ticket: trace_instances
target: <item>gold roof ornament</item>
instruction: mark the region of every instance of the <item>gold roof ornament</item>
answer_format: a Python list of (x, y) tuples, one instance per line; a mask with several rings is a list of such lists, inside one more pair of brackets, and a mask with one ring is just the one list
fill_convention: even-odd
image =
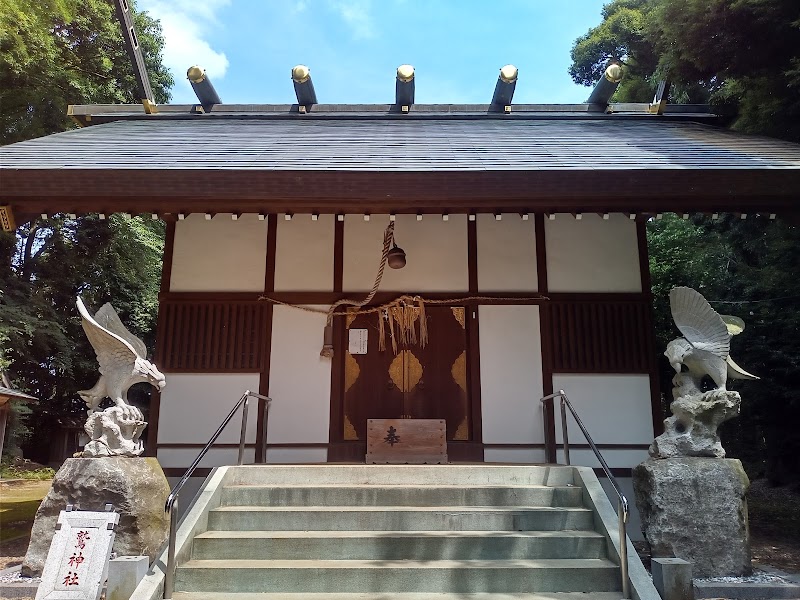
[(206, 76), (204, 69), (196, 65), (191, 67), (187, 71), (187, 78), (190, 82), (195, 83), (200, 83), (205, 80)]
[(517, 80), (518, 76), (518, 70), (515, 66), (511, 64), (507, 64), (500, 69), (500, 77), (504, 83), (513, 83)]
[(414, 66), (407, 64), (402, 64), (397, 69), (397, 79), (403, 82), (409, 82), (414, 79), (415, 71)]
[(608, 66), (605, 71), (604, 76), (609, 82), (614, 83), (618, 83), (622, 80), (623, 76), (623, 71), (622, 67), (618, 64), (615, 63)]
[(304, 83), (310, 79), (310, 70), (308, 66), (302, 64), (298, 64), (293, 68), (291, 72), (293, 81), (297, 83)]

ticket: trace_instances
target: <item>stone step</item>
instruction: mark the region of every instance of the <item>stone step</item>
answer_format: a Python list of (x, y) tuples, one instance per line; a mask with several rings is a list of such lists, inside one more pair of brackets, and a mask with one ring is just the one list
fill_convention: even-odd
[(590, 596), (584, 592), (565, 592), (505, 594), (501, 593), (459, 593), (455, 594), (441, 593), (381, 593), (377, 592), (363, 593), (260, 593), (175, 592), (173, 596), (173, 600), (331, 600), (622, 600), (621, 594), (617, 592), (593, 592)]
[(435, 487), (370, 485), (329, 485), (287, 485), (273, 486), (247, 485), (225, 486), (222, 494), (221, 505), (282, 506), (316, 505), (321, 506), (540, 506), (582, 506), (582, 489), (574, 486), (478, 486), (466, 488), (460, 485), (440, 486)]
[(491, 531), (210, 531), (195, 536), (192, 554), (193, 558), (202, 560), (209, 559), (253, 560), (270, 559), (290, 560), (311, 559), (362, 560), (398, 560), (411, 558), (415, 560), (534, 559), (600, 558), (606, 557), (605, 539), (601, 534), (589, 531), (548, 531), (526, 532)]
[(360, 593), (381, 591), (386, 594), (413, 592), (469, 593), (606, 592), (619, 590), (619, 569), (609, 561), (598, 559), (564, 560), (473, 560), (453, 561), (319, 560), (193, 560), (177, 568), (176, 585), (180, 591), (229, 592), (277, 592), (290, 590), (296, 593), (314, 593), (331, 592)]
[(316, 485), (374, 485), (425, 486), (460, 485), (464, 487), (485, 486), (526, 486), (535, 485), (564, 486), (575, 483), (572, 468), (567, 466), (537, 465), (493, 465), (487, 464), (465, 465), (460, 464), (440, 465), (375, 465), (353, 464), (312, 464), (304, 465), (281, 465), (246, 465), (232, 468), (226, 485), (292, 485), (299, 481), (312, 482)]
[(594, 524), (592, 511), (586, 508), (562, 507), (346, 507), (311, 506), (301, 507), (270, 507), (228, 506), (210, 510), (208, 516), (208, 529), (213, 530), (249, 530), (253, 531), (320, 530), (350, 531), (354, 530), (395, 531), (457, 531), (470, 530), (489, 531), (591, 530)]

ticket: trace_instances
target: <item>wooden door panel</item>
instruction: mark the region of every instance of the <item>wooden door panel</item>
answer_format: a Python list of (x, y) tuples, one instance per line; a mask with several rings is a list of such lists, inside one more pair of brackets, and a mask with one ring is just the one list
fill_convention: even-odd
[(389, 367), (394, 356), (391, 350), (380, 352), (378, 348), (377, 314), (370, 314), (347, 317), (348, 325), (347, 329), (367, 329), (367, 354), (351, 355), (345, 347), (344, 408), (344, 440), (366, 440), (366, 420), (373, 418), (400, 418), (403, 411), (403, 393), (397, 386), (393, 385), (389, 377)]
[(410, 349), (424, 367), (423, 376), (419, 384), (408, 392), (407, 405), (413, 418), (437, 419), (446, 419), (448, 441), (469, 439), (469, 407), (466, 383), (466, 333), (457, 314), (463, 315), (463, 307), (432, 307), (425, 309), (428, 313), (428, 331), (429, 341), (425, 348), (415, 346)]
[(386, 351), (378, 351), (377, 314), (359, 315), (348, 318), (348, 329), (367, 329), (367, 353), (352, 355), (348, 352), (345, 357), (344, 430), (344, 440), (366, 440), (366, 419), (418, 418), (447, 420), (447, 441), (471, 439), (471, 429), (469, 419), (470, 409), (467, 389), (465, 311), (463, 307), (426, 307), (426, 320), (428, 331), (428, 343), (425, 348), (415, 345), (400, 348), (394, 355), (390, 341), (386, 339)]

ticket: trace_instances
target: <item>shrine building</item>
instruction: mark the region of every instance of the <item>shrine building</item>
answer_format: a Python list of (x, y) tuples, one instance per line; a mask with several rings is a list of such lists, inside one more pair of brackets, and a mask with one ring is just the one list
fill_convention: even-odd
[[(501, 95), (486, 105), (418, 105), (400, 96), (395, 103), (383, 105), (329, 105), (305, 101), (284, 105), (195, 104), (152, 107), (109, 105), (71, 106), (70, 113), (82, 128), (0, 148), (1, 213), (9, 224), (59, 214), (145, 213), (167, 223), (155, 362), (167, 377), (167, 387), (151, 401), (147, 452), (158, 457), (168, 476), (181, 476), (245, 389), (271, 397), (250, 408), (245, 462), (364, 462), (368, 419), (444, 419), (449, 462), (551, 463), (560, 461), (561, 416), (539, 398), (564, 389), (615, 474), (626, 479), (661, 429), (663, 417), (654, 338), (645, 225), (662, 214), (730, 213), (796, 217), (800, 190), (800, 146), (725, 130), (707, 106), (654, 104), (520, 105)], [(196, 474), (236, 460), (240, 428), (235, 419)], [(329, 307), (344, 299), (362, 302), (374, 287), (390, 223), (389, 260), (376, 293), (365, 308), (338, 306), (326, 337)], [(570, 418), (571, 463), (597, 467), (595, 456)], [(325, 342), (333, 357), (320, 356)]]

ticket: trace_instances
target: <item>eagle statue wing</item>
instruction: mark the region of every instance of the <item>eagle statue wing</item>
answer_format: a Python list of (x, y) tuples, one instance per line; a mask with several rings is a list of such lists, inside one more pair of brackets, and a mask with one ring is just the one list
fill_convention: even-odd
[(730, 379), (757, 380), (761, 378), (746, 371), (741, 367), (729, 356), (727, 358), (727, 374)]
[(745, 328), (745, 322), (740, 318), (735, 316), (729, 315), (720, 315), (727, 328), (730, 335), (733, 336), (737, 335), (743, 332)]
[(133, 368), (137, 355), (136, 349), (124, 338), (100, 325), (88, 312), (80, 297), (77, 298), (77, 306), (82, 318), (82, 326), (96, 354), (101, 374), (106, 375), (122, 370), (130, 372)]
[(143, 359), (147, 357), (147, 349), (143, 341), (129, 331), (121, 321), (116, 311), (110, 303), (106, 303), (95, 314), (94, 319), (100, 326), (121, 338), (131, 346), (139, 357)]
[(691, 288), (685, 287), (675, 287), (670, 292), (670, 304), (673, 320), (687, 341), (695, 348), (709, 352), (724, 359), (729, 355), (730, 347), (730, 335), (728, 327), (721, 317), (710, 305), (701, 294)]

